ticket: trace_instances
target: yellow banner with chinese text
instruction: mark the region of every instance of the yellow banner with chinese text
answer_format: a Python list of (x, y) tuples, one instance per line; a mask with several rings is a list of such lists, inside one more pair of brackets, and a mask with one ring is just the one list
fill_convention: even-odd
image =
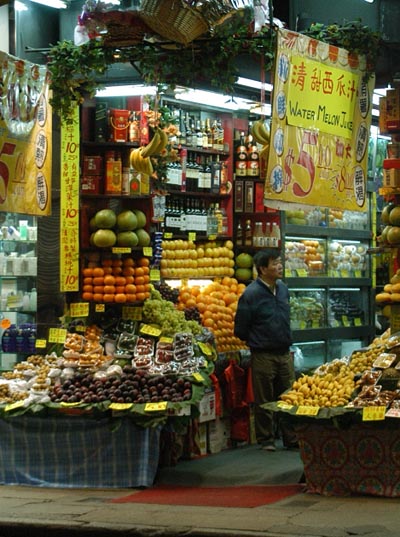
[(61, 187), (60, 232), (60, 291), (65, 292), (78, 291), (79, 287), (79, 187), (80, 183), (79, 172), (79, 122), (78, 105), (75, 110), (73, 121), (70, 123), (62, 122), (61, 127), (61, 174), (60, 183)]
[(315, 206), (357, 211), (367, 211), (367, 170), (369, 130), (371, 121), (372, 97), (374, 77), (366, 78), (362, 57), (357, 57), (357, 65), (353, 64), (347, 51), (287, 30), (278, 30), (277, 57), (274, 84), (270, 150), (267, 168), (264, 195), (264, 205), (275, 208), (288, 209), (294, 206)]

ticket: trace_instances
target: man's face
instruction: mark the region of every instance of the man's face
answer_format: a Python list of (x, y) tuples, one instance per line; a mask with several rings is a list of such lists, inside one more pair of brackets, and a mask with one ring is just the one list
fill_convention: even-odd
[(261, 273), (264, 278), (268, 281), (274, 282), (278, 279), (281, 279), (283, 275), (283, 265), (280, 257), (276, 259), (270, 259), (267, 267), (261, 267)]

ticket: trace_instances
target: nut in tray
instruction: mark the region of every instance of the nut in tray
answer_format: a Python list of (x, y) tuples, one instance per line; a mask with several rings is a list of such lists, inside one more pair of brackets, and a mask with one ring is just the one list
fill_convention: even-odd
[(397, 355), (393, 353), (380, 353), (376, 358), (373, 363), (373, 367), (376, 368), (384, 369), (390, 367), (394, 362), (397, 359)]

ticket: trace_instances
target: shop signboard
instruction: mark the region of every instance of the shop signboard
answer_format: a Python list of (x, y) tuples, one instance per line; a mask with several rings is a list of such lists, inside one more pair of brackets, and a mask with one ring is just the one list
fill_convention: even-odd
[(355, 211), (367, 211), (366, 185), (367, 181), (368, 148), (374, 81), (374, 76), (366, 77), (365, 57), (359, 56), (354, 59), (347, 51), (285, 29), (279, 29), (277, 37), (277, 52), (274, 82), (271, 129), (271, 140), (264, 192), (264, 205), (280, 209), (293, 208), (293, 204), (310, 206), (331, 207)]
[(0, 76), (2, 91), (0, 98), (0, 211), (42, 216), (51, 214), (51, 210), (52, 122), (51, 108), (49, 104), (49, 87), (46, 68), (14, 57), (4, 52), (0, 52), (1, 71)]

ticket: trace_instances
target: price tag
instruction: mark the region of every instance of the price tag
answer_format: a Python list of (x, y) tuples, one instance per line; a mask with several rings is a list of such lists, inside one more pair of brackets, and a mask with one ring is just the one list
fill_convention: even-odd
[(362, 326), (362, 322), (360, 318), (354, 318), (354, 325), (357, 326)]
[(306, 269), (296, 269), (296, 272), (299, 277), (307, 277), (308, 275), (308, 273)]
[(102, 313), (105, 311), (105, 304), (103, 303), (99, 304), (96, 304), (95, 307), (95, 312), (99, 312)]
[(61, 402), (60, 405), (64, 407), (75, 407), (81, 405), (81, 402)]
[(338, 270), (331, 270), (330, 272), (330, 276), (333, 277), (337, 278), (341, 275), (340, 274)]
[(285, 276), (286, 278), (290, 278), (292, 275), (292, 271), (289, 269), (285, 269)]
[(112, 249), (112, 253), (117, 254), (122, 254), (131, 253), (132, 249), (129, 247), (113, 247)]
[(70, 306), (70, 313), (71, 317), (87, 317), (89, 314), (89, 303), (87, 302), (83, 302), (81, 303), (71, 303)]
[(81, 324), (78, 324), (75, 328), (76, 332), (79, 332), (84, 333), (86, 330), (86, 326)]
[(342, 315), (342, 320), (343, 326), (348, 327), (350, 326), (350, 322), (347, 316), (346, 315)]
[(205, 356), (209, 356), (213, 355), (212, 350), (209, 344), (203, 342), (199, 342), (198, 345), (203, 354), (207, 355)]
[(56, 328), (50, 328), (49, 331), (48, 341), (51, 343), (64, 343), (66, 338), (67, 331), (66, 329)]
[(312, 323), (312, 328), (319, 328), (319, 321), (317, 320), (313, 320)]
[(134, 320), (134, 321), (143, 319), (142, 318), (142, 308), (140, 307), (128, 306), (124, 306), (122, 309), (122, 318), (125, 320), (129, 319), (130, 320)]
[(10, 411), (14, 409), (19, 408), (24, 406), (24, 402), (25, 401), (21, 400), (6, 405), (4, 409), (6, 411)]
[(279, 408), (286, 409), (290, 409), (294, 406), (284, 401), (278, 401), (277, 405)]
[(161, 329), (147, 324), (143, 324), (140, 328), (140, 333), (147, 335), (153, 336), (155, 337), (159, 337), (161, 333)]
[(350, 277), (349, 276), (349, 271), (345, 269), (342, 269), (340, 272), (340, 276), (346, 278)]
[(163, 336), (161, 338), (160, 336), (159, 342), (171, 344), (173, 343), (173, 337)]
[(164, 236), (165, 239), (172, 239), (173, 235), (171, 232), (165, 232), (163, 236)]
[(191, 241), (196, 241), (196, 232), (192, 232), (194, 231), (188, 233), (188, 240)]
[(339, 322), (335, 319), (331, 321), (331, 326), (334, 327), (339, 327)]
[(38, 348), (46, 348), (47, 344), (47, 341), (44, 339), (36, 339), (35, 342), (35, 347)]
[(306, 329), (306, 322), (303, 320), (301, 320), (300, 323), (300, 329)]
[(296, 413), (298, 415), (312, 416), (316, 416), (318, 414), (320, 407), (305, 405), (300, 405), (297, 410)]
[(204, 380), (202, 376), (199, 372), (194, 372), (192, 376), (195, 381), (199, 382), (203, 382)]
[(213, 234), (212, 235), (208, 235), (208, 240), (215, 240), (217, 239), (217, 235)]
[(362, 416), (362, 420), (365, 421), (376, 421), (383, 420), (385, 419), (386, 407), (384, 406), (375, 406), (371, 407), (363, 407)]
[(152, 257), (153, 253), (152, 247), (150, 246), (147, 246), (143, 247), (143, 255), (147, 257)]
[(151, 403), (146, 403), (144, 409), (144, 410), (149, 412), (160, 411), (165, 411), (167, 408), (167, 401), (163, 401), (159, 402)]
[(133, 405), (133, 403), (111, 403), (109, 406), (110, 409), (115, 410), (125, 410), (130, 409)]
[(160, 281), (161, 278), (160, 271), (161, 270), (157, 269), (152, 268), (150, 271), (150, 280), (153, 281)]
[(400, 409), (398, 409), (392, 408), (388, 410), (385, 415), (387, 417), (400, 418)]
[(357, 278), (361, 278), (362, 276), (361, 271), (359, 270), (355, 270), (354, 272), (354, 276)]

